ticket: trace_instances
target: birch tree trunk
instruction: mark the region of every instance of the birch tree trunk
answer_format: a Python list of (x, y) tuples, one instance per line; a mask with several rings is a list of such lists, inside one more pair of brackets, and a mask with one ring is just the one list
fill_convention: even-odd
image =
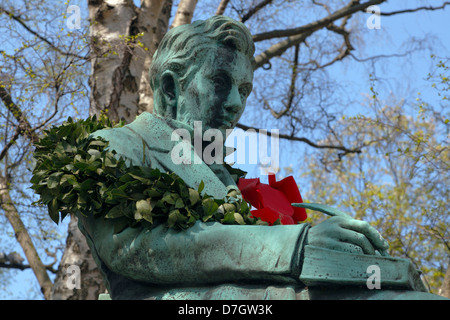
[(105, 1), (89, 0), (89, 15), (91, 22), (91, 49), (92, 67), (90, 79), (91, 94), (90, 101), (90, 115), (105, 113), (114, 121), (124, 120), (128, 123), (134, 120), (136, 116), (145, 111), (151, 112), (153, 107), (153, 97), (149, 83), (148, 75), (151, 59), (168, 27), (168, 23), (172, 2), (161, 0), (142, 0), (140, 9), (136, 7), (132, 0), (115, 0)]
[[(66, 240), (66, 247), (58, 269), (58, 273), (52, 288), (51, 295), (51, 300), (97, 300), (99, 294), (106, 291), (102, 276), (92, 256), (84, 236), (80, 231), (77, 225), (78, 221), (75, 216), (71, 216), (68, 229), (68, 236)], [(71, 267), (77, 266), (77, 273), (73, 274)], [(67, 282), (69, 281), (76, 281), (75, 285)], [(72, 278), (80, 276), (79, 279)]]
[(185, 24), (187, 24), (191, 23), (192, 19), (198, 0), (181, 0), (179, 4), (172, 24), (171, 27), (172, 28)]

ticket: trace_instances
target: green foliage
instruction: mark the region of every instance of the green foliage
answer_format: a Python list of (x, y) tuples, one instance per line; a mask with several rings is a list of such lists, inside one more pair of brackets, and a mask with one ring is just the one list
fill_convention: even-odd
[(239, 190), (231, 190), (224, 199), (215, 199), (206, 194), (201, 194), (204, 187), (203, 182), (197, 190), (190, 188), (175, 173), (165, 173), (143, 166), (127, 166), (125, 160), (107, 149), (108, 143), (104, 140), (92, 138), (91, 133), (113, 125), (105, 116), (97, 120), (95, 116), (86, 120), (74, 121), (70, 118), (60, 126), (48, 129), (36, 144), (35, 158), (37, 162), (31, 179), (32, 189), (41, 196), (37, 203), (46, 205), (51, 219), (57, 223), (69, 214), (91, 214), (109, 219), (117, 219), (117, 232), (128, 226), (144, 225), (150, 228), (155, 222), (166, 223), (169, 228), (184, 229), (193, 225), (198, 220), (205, 221), (216, 221), (227, 224), (263, 224), (250, 216), (250, 208), (246, 201), (241, 200)]

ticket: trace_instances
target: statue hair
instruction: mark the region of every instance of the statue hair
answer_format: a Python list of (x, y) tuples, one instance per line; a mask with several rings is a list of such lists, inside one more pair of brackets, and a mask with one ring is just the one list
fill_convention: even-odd
[(202, 53), (216, 49), (218, 45), (234, 49), (244, 54), (253, 64), (254, 60), (255, 46), (250, 32), (244, 24), (225, 16), (218, 15), (205, 20), (196, 21), (191, 24), (182, 25), (172, 29), (165, 35), (154, 55), (149, 74), (150, 80), (150, 84), (154, 94), (154, 113), (165, 115), (169, 110), (163, 110), (165, 106), (162, 95), (157, 91), (160, 87), (161, 74), (168, 69), (178, 75), (178, 79), (181, 90), (184, 90), (185, 86), (191, 79), (194, 70), (200, 68), (201, 64), (196, 61), (202, 60)]

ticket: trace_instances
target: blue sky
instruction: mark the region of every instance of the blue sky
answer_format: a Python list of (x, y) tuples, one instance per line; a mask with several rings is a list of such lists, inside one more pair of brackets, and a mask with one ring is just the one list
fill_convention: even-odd
[[(398, 15), (393, 17), (381, 17), (381, 29), (365, 30), (364, 39), (368, 44), (364, 47), (366, 56), (402, 52), (408, 40), (412, 37), (423, 39), (429, 34), (428, 40), (432, 40), (434, 54), (438, 56), (449, 56), (450, 36), (450, 7), (443, 11), (422, 11), (415, 13)], [(421, 51), (408, 58), (390, 58), (377, 63), (376, 73), (379, 78), (383, 79), (382, 93), (386, 94), (390, 91), (405, 93), (411, 100), (415, 99), (418, 91), (425, 98), (432, 98), (432, 91), (425, 79), (432, 66), (432, 62), (430, 58), (430, 51)], [(354, 94), (359, 96), (363, 93), (367, 93), (369, 88), (368, 73), (371, 68), (366, 65), (348, 60), (335, 66), (329, 71), (335, 76), (340, 75), (342, 80), (351, 83), (351, 90)], [(9, 286), (6, 291), (0, 290), (0, 299), (40, 299), (39, 295), (31, 294), (27, 292), (31, 284), (38, 284), (31, 270), (13, 272), (13, 285)], [(291, 156), (292, 151), (287, 149), (287, 144), (281, 141), (280, 156), (280, 167), (292, 165), (296, 166), (296, 159)], [(260, 177), (260, 171), (258, 165), (239, 165), (243, 170), (248, 171), (248, 177)], [(398, 1), (391, 1), (387, 4), (383, 4), (380, 8), (383, 13), (399, 9)], [(413, 7), (427, 4), (433, 4), (433, 1), (401, 1), (402, 7)], [(294, 148), (304, 148), (303, 143), (297, 142)], [(62, 234), (67, 229), (66, 224), (59, 227)], [(356, 106), (348, 112), (359, 112)], [(247, 124), (245, 112), (241, 121)], [(70, 1), (70, 4), (76, 4), (80, 1)], [(20, 247), (16, 251), (21, 252)]]

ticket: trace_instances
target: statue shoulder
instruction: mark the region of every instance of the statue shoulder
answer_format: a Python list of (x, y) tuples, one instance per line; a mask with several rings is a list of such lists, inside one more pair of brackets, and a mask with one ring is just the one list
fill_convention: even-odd
[(166, 120), (147, 112), (140, 114), (133, 122), (122, 127), (111, 128), (99, 130), (90, 135), (94, 138), (101, 138), (109, 142), (108, 146), (108, 150), (116, 152), (118, 157), (122, 156), (134, 165), (142, 165), (151, 166), (150, 157), (156, 155), (153, 153), (168, 153), (172, 147), (171, 134), (173, 130)]
[(146, 165), (145, 157), (143, 153), (143, 144), (142, 140), (138, 134), (124, 126), (125, 127), (110, 128), (99, 130), (91, 134), (91, 138), (100, 138), (108, 142), (107, 150), (116, 152), (117, 158), (122, 157), (127, 160), (130, 161), (129, 165)]

